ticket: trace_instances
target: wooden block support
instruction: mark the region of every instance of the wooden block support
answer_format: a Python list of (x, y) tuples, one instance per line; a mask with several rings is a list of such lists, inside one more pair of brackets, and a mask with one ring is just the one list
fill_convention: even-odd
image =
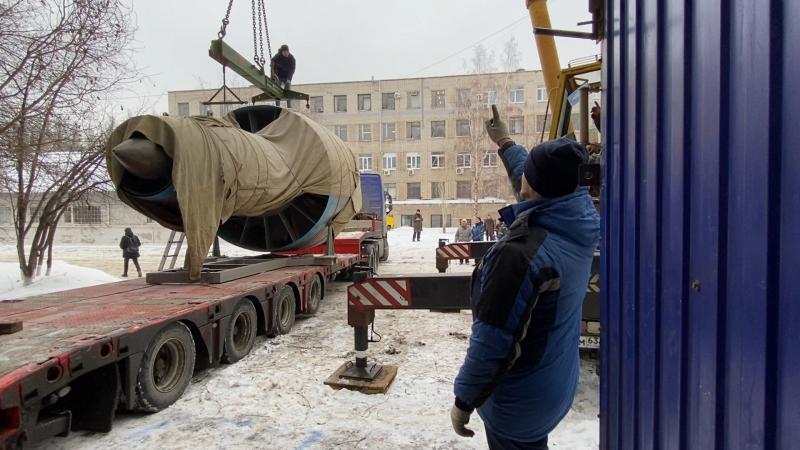
[(382, 394), (386, 393), (396, 376), (398, 370), (398, 366), (385, 365), (377, 377), (371, 381), (354, 379), (341, 377), (341, 375), (349, 366), (352, 362), (347, 362), (338, 368), (324, 383), (325, 384), (337, 390), (343, 388), (358, 391), (365, 394)]
[(4, 335), (11, 334), (21, 331), (23, 329), (23, 325), (22, 321), (0, 321), (0, 335)]

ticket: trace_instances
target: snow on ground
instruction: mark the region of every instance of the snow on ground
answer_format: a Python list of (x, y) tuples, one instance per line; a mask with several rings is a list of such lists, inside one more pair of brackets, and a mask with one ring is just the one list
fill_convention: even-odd
[(120, 280), (100, 270), (72, 265), (61, 261), (54, 261), (50, 276), (42, 276), (36, 277), (31, 285), (23, 286), (18, 263), (0, 262), (0, 301), (17, 299), (59, 291), (118, 281)]
[[(353, 448), (386, 449), (458, 449), (487, 448), (481, 419), (474, 413), (470, 426), (477, 432), (474, 438), (461, 438), (452, 431), (448, 412), (453, 402), (452, 382), (464, 358), (471, 321), (469, 313), (436, 313), (424, 311), (380, 311), (376, 313), (375, 330), (383, 336), (381, 342), (370, 344), (369, 355), (380, 363), (399, 365), (398, 376), (386, 395), (369, 395), (343, 390), (337, 391), (323, 385), (323, 381), (344, 362), (352, 359), (353, 333), (346, 321), (346, 283), (331, 283), (317, 316), (299, 321), (289, 335), (258, 340), (251, 354), (237, 363), (212, 370), (192, 383), (179, 401), (164, 411), (154, 414), (120, 414), (109, 434), (77, 432), (66, 438), (54, 438), (42, 443), (41, 448), (81, 449), (138, 448), (312, 449)], [(580, 385), (571, 411), (550, 437), (550, 449), (597, 449), (599, 440), (598, 399), (599, 385), (593, 362), (583, 360)], [(434, 252), (439, 236), (452, 237), (452, 231), (443, 236), (440, 230), (424, 229), (421, 242), (411, 242), (411, 228), (400, 228), (390, 232), (391, 259), (381, 266), (380, 273), (435, 273)], [(451, 265), (452, 271), (471, 272), (472, 265)], [(105, 253), (95, 251), (94, 263), (101, 264)], [(108, 258), (119, 258), (116, 251), (110, 252)]]

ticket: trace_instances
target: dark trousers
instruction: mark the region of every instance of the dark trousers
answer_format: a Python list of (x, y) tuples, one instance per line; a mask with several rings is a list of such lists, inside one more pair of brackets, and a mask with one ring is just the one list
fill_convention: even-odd
[[(279, 79), (278, 82), (279, 86), (284, 89), (289, 90), (291, 89), (291, 79)], [(292, 106), (292, 101), (288, 98), (286, 102), (287, 104), (287, 108), (291, 108)], [(279, 100), (276, 102), (279, 107), (281, 102)]]
[(127, 277), (129, 265), (129, 261), (132, 260), (136, 268), (139, 275), (141, 275), (141, 269), (138, 261), (138, 257), (124, 257), (124, 270), (123, 275)]
[(415, 230), (414, 230), (412, 238), (412, 241), (419, 241), (420, 239), (421, 231)]
[(547, 436), (538, 441), (532, 442), (522, 442), (509, 439), (499, 436), (486, 427), (485, 429), (488, 445), (490, 450), (548, 450), (548, 440)]

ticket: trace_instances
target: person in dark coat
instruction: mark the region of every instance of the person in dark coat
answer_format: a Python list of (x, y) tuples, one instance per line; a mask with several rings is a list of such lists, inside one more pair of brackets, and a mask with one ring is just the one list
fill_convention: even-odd
[(548, 436), (570, 410), (577, 387), (580, 370), (578, 345), (582, 306), (589, 280), (594, 251), (599, 240), (600, 221), (587, 187), (578, 186), (579, 166), (587, 160), (587, 150), (575, 141), (564, 138), (539, 144), (529, 153), (510, 139), (507, 127), (493, 106), (493, 118), (485, 124), (489, 137), (499, 145), (499, 152), (519, 202), (499, 210), (504, 222), (509, 225), (508, 234), (490, 248), (473, 273), (471, 295), (473, 322), (466, 358), (454, 382), (455, 401), (450, 414), (454, 431), (461, 436), (475, 435), (466, 426), (475, 408), (483, 420), (490, 449), (548, 449)]
[(487, 215), (484, 221), (486, 232), (486, 241), (493, 241), (497, 239), (495, 234), (496, 230), (495, 223), (494, 219), (489, 215)]
[(128, 275), (129, 261), (132, 260), (137, 270), (139, 277), (142, 277), (142, 272), (138, 260), (140, 255), (139, 248), (141, 245), (140, 239), (134, 234), (131, 228), (125, 228), (124, 234), (120, 241), (119, 245), (123, 252), (124, 264), (124, 271), (121, 277), (127, 277)]
[[(280, 48), (278, 52), (272, 57), (270, 65), (271, 73), (271, 77), (279, 84), (281, 88), (288, 90), (291, 89), (291, 83), (294, 73), (295, 73), (296, 63), (294, 56), (290, 53), (288, 45), (284, 44)], [(292, 108), (292, 101), (287, 99), (287, 107)], [(280, 106), (280, 101), (278, 101), (276, 106)]]
[(476, 221), (472, 228), (471, 236), (471, 240), (477, 242), (484, 241), (484, 238), (486, 231), (485, 225), (480, 217), (476, 217)]
[(417, 209), (415, 214), (413, 218), (413, 231), (412, 242), (415, 241), (419, 242), (421, 234), (423, 222), (423, 217), (419, 209)]

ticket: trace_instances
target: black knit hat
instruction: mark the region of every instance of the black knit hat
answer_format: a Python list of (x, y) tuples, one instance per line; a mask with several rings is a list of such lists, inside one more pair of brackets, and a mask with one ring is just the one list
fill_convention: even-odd
[(530, 186), (544, 197), (549, 198), (564, 196), (575, 191), (578, 185), (580, 165), (586, 163), (588, 158), (586, 149), (578, 143), (568, 138), (561, 138), (543, 143), (532, 149), (527, 159), (524, 169), (524, 176)]

